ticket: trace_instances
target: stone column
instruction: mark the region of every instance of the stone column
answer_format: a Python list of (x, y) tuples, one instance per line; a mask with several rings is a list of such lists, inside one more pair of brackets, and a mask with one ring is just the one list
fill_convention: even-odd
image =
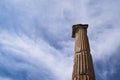
[(74, 58), (74, 65), (73, 69), (72, 80), (95, 80), (95, 76), (94, 71), (92, 59), (90, 52), (90, 48), (88, 39), (87, 34), (87, 32), (88, 24), (76, 24), (78, 25), (73, 25), (72, 34), (72, 38), (75, 38), (75, 43)]

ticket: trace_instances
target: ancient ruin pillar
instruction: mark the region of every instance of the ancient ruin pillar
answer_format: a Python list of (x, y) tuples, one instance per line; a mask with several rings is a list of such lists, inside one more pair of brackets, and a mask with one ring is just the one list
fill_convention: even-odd
[(88, 24), (76, 24), (78, 25), (73, 25), (72, 33), (72, 37), (75, 38), (75, 43), (74, 58), (74, 64), (73, 71), (72, 80), (95, 80), (94, 68), (93, 67), (92, 57), (90, 53), (90, 48), (88, 39), (87, 34), (87, 32)]

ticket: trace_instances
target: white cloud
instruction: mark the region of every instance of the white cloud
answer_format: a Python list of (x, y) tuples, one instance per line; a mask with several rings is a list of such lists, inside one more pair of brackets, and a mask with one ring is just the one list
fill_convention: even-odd
[(95, 38), (93, 39), (95, 40), (91, 40), (91, 47), (93, 55), (96, 60), (100, 60), (98, 59), (103, 60), (108, 59), (110, 56), (111, 58), (111, 56), (117, 49), (120, 45), (119, 46), (120, 41), (120, 37), (119, 39), (120, 33), (119, 35), (120, 30), (117, 28), (113, 28), (111, 29), (107, 29), (102, 33), (101, 33)]
[(0, 80), (13, 80), (9, 78), (4, 77), (6, 78), (2, 77), (0, 77)]
[[(71, 78), (68, 76), (71, 75), (71, 68), (72, 70), (71, 65), (72, 67), (71, 60), (72, 62), (71, 58), (62, 56), (60, 53), (60, 52), (63, 53), (60, 51), (55, 49), (51, 46), (45, 42), (41, 40), (40, 40), (37, 42), (35, 42), (26, 36), (22, 35), (24, 36), (19, 36), (9, 33), (5, 32), (0, 34), (0, 44), (3, 45), (2, 50), (10, 52), (11, 53), (7, 53), (7, 54), (14, 55), (16, 57), (20, 57), (26, 61), (32, 64), (33, 65), (40, 67), (40, 64), (42, 64), (46, 66), (57, 78), (59, 80), (63, 80)], [(23, 66), (25, 65), (24, 63)], [(9, 64), (9, 61), (8, 62)], [(61, 77), (62, 76), (64, 77)]]

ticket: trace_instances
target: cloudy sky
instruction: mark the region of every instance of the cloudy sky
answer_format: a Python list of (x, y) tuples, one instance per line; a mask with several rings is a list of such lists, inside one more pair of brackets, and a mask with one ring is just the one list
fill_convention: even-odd
[(74, 24), (85, 23), (89, 24), (88, 33), (91, 49), (91, 53), (93, 58), (96, 77), (96, 80), (120, 80), (120, 43), (120, 26), (119, 28), (120, 22), (120, 0), (0, 0), (0, 80), (71, 80), (72, 74), (74, 46), (74, 39), (71, 38), (72, 30), (72, 25)]

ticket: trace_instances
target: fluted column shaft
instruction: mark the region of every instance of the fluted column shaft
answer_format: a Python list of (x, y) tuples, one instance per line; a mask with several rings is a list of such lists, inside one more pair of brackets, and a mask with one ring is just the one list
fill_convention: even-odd
[(73, 29), (72, 37), (75, 38), (75, 48), (74, 52), (75, 50), (74, 59), (74, 66), (73, 71), (72, 80), (95, 80), (95, 78), (93, 66), (92, 57), (91, 58), (89, 43), (87, 35), (87, 29), (88, 25), (77, 24), (79, 25), (75, 25), (74, 24)]

